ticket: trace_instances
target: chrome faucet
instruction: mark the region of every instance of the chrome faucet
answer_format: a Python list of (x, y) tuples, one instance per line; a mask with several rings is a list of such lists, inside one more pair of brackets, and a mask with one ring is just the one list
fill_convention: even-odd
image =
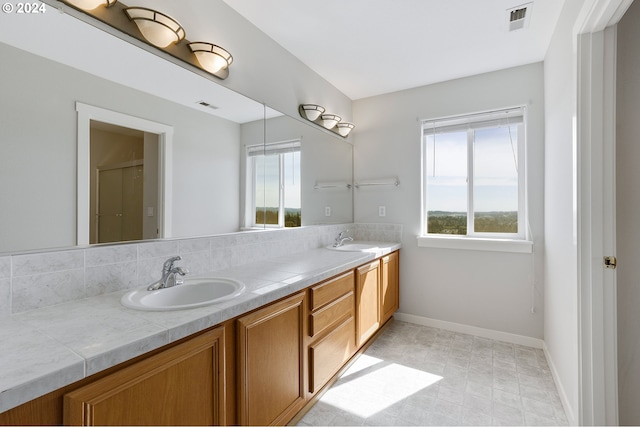
[(335, 241), (333, 245), (333, 247), (338, 247), (343, 246), (345, 241), (353, 241), (353, 238), (347, 235), (348, 231), (349, 230), (346, 230), (342, 231), (336, 236)]
[(189, 271), (181, 267), (174, 266), (175, 261), (183, 259), (179, 256), (175, 256), (170, 258), (164, 262), (162, 272), (162, 278), (148, 287), (147, 290), (151, 291), (159, 289), (166, 288), (182, 284), (184, 280), (179, 276), (185, 276)]

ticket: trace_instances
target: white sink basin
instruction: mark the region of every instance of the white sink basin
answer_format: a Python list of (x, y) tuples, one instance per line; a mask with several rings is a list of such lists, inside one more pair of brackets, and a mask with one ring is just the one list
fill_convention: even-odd
[(373, 243), (351, 242), (347, 242), (342, 245), (338, 247), (331, 246), (327, 246), (327, 249), (339, 251), (354, 252), (367, 252), (378, 253), (381, 249), (378, 244)]
[(206, 277), (208, 278), (186, 278), (183, 284), (168, 288), (149, 291), (145, 287), (133, 290), (122, 296), (121, 303), (126, 307), (139, 310), (154, 311), (162, 311), (188, 309), (205, 306), (234, 298), (244, 292), (245, 286), (242, 282), (228, 278)]

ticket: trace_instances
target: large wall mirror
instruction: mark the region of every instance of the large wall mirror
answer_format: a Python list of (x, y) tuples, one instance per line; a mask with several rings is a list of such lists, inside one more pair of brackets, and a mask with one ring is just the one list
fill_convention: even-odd
[[(4, 201), (0, 216), (0, 253), (7, 253), (69, 247), (90, 242), (99, 212), (87, 205), (87, 218), (79, 218), (79, 201), (86, 190), (97, 185), (91, 178), (79, 181), (79, 157), (90, 155), (78, 149), (79, 132), (83, 132), (78, 103), (167, 126), (173, 130), (171, 150), (140, 159), (134, 148), (109, 155), (100, 165), (90, 164), (89, 175), (103, 173), (105, 179), (115, 179), (113, 169), (138, 181), (154, 174), (165, 189), (146, 189), (147, 196), (154, 195), (132, 208), (143, 211), (143, 219), (160, 217), (166, 226), (146, 220), (137, 235), (143, 239), (196, 237), (274, 226), (264, 214), (261, 220), (256, 214), (256, 208), (273, 208), (267, 194), (267, 168), (253, 170), (247, 166), (261, 145), (263, 150), (292, 141), (299, 141), (298, 155), (287, 156), (283, 169), (300, 171), (285, 178), (300, 192), (292, 211), (299, 210), (301, 225), (348, 222), (353, 220), (352, 192), (349, 188), (331, 187), (319, 189), (318, 182), (352, 183), (352, 146), (343, 140), (296, 119), (283, 115), (184, 68), (167, 61), (65, 14), (47, 13), (29, 20), (9, 19), (0, 35), (0, 53), (2, 72), (0, 83), (0, 142), (4, 150), (0, 160), (0, 195)], [(149, 130), (98, 121), (86, 131), (104, 146), (116, 133), (136, 141), (137, 147), (158, 147), (158, 142), (144, 142)], [(95, 197), (87, 196), (89, 205), (97, 206)], [(248, 186), (250, 182), (263, 182), (264, 187)], [(109, 241), (122, 241), (130, 238), (108, 237)], [(105, 58), (100, 52), (119, 52)], [(79, 230), (87, 230), (84, 238)]]

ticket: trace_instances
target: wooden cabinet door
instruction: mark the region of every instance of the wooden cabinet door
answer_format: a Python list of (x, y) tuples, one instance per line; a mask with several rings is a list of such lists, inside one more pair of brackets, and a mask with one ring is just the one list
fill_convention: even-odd
[(304, 346), (304, 332), (306, 328), (305, 292), (301, 292), (242, 317), (237, 320), (238, 362), (238, 421), (240, 425), (284, 425), (305, 405), (305, 376), (306, 362)]
[(382, 269), (380, 287), (380, 307), (381, 319), (380, 323), (383, 324), (390, 318), (399, 307), (399, 254), (397, 251), (385, 256), (381, 260), (381, 265)]
[(207, 425), (220, 424), (224, 410), (224, 327), (219, 327), (134, 364), (69, 393), (64, 396), (64, 424), (69, 425)]
[(356, 281), (356, 327), (357, 343), (358, 347), (362, 346), (377, 330), (380, 324), (379, 305), (380, 260), (377, 260), (357, 268)]
[(345, 319), (328, 334), (321, 339), (310, 344), (309, 349), (309, 392), (314, 394), (320, 390), (340, 369), (354, 354), (356, 350), (354, 329), (355, 331), (355, 324), (353, 315)]

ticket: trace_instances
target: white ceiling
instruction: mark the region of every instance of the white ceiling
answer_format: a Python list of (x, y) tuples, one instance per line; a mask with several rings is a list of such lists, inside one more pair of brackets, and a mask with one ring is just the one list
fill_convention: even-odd
[[(223, 0), (230, 6), (353, 100), (371, 96), (531, 63), (543, 60), (562, 7), (565, 0), (533, 0), (528, 28), (512, 32), (507, 31), (507, 10), (531, 1), (527, 0)], [(182, 17), (183, 24), (194, 31), (192, 23)]]

